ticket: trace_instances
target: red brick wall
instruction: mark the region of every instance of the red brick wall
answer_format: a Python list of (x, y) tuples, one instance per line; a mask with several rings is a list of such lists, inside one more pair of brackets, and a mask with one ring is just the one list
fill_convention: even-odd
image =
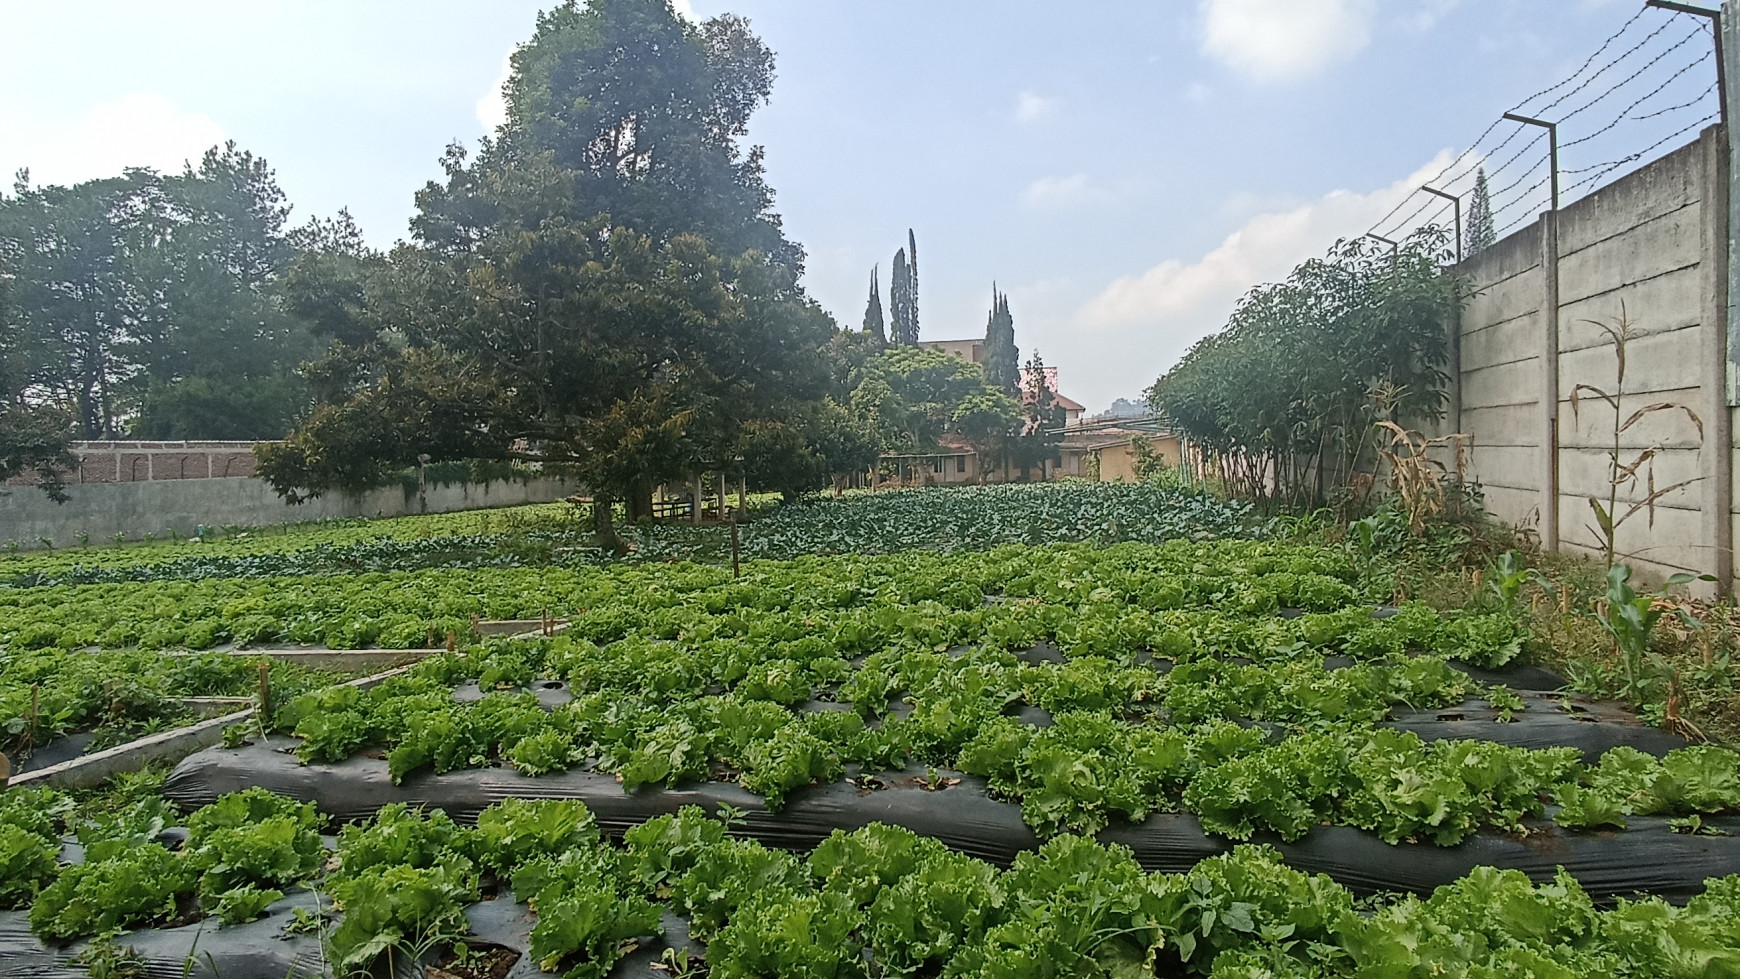
[[(78, 469), (67, 477), (69, 483), (104, 483), (188, 479), (248, 477), (254, 475), (255, 463), (251, 442), (197, 441), (174, 442), (126, 441), (72, 442), (72, 452), (79, 460)], [(36, 481), (29, 476), (11, 481), (16, 485), (28, 485)]]

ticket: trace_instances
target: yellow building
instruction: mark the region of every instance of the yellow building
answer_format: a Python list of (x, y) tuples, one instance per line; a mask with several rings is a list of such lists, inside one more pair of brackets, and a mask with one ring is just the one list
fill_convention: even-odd
[(1058, 474), (1107, 482), (1137, 482), (1135, 440), (1145, 439), (1153, 453), (1168, 466), (1178, 467), (1182, 458), (1181, 439), (1170, 432), (1157, 432), (1110, 426), (1086, 426), (1083, 430), (1066, 432), (1060, 447), (1061, 463), (1058, 467)]

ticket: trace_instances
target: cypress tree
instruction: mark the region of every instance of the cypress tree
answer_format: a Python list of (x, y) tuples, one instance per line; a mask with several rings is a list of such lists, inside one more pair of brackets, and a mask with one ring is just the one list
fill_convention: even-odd
[(878, 276), (879, 269), (873, 268), (868, 301), (863, 322), (864, 331), (873, 335), (879, 345), (885, 345), (887, 341), (882, 303), (879, 293)]
[(909, 344), (917, 345), (919, 336), (918, 275), (918, 264), (916, 242), (913, 231), (909, 227), (909, 243), (908, 247), (909, 261), (908, 273), (907, 318), (910, 337)]
[(897, 345), (915, 345), (916, 337), (909, 320), (909, 296), (912, 289), (905, 248), (896, 252), (891, 275), (890, 298), (891, 342)]
[(1017, 393), (1019, 382), (1019, 351), (1015, 344), (1013, 324), (1006, 296), (999, 293), (994, 284), (993, 291), (993, 303), (988, 319), (984, 358), (984, 375), (987, 383), (1013, 396)]
[(1475, 185), (1471, 196), (1468, 223), (1465, 235), (1465, 255), (1471, 256), (1494, 243), (1496, 238), (1486, 175), (1482, 166), (1478, 171)]

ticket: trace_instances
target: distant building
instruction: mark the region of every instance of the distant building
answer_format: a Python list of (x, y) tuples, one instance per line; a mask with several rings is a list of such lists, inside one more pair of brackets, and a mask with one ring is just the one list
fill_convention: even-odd
[(1059, 447), (1061, 462), (1057, 469), (1057, 475), (1094, 479), (1103, 482), (1136, 482), (1134, 442), (1139, 439), (1148, 440), (1151, 451), (1169, 466), (1178, 467), (1182, 458), (1182, 442), (1176, 434), (1114, 426), (1087, 425), (1076, 431), (1066, 433)]
[(980, 338), (954, 340), (920, 341), (919, 347), (957, 356), (971, 363), (980, 364), (984, 362), (985, 339)]

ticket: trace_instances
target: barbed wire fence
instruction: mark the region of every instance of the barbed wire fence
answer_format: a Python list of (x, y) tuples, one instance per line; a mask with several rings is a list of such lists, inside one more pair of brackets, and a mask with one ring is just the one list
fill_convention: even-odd
[[(1449, 227), (1459, 207), (1466, 226), (1475, 185), (1484, 172), (1494, 233), (1500, 239), (1554, 206), (1553, 193), (1557, 190), (1559, 208), (1604, 187), (1722, 118), (1716, 20), (1684, 4), (1643, 5), (1568, 76), (1508, 108), (1446, 166), (1366, 230), (1366, 235), (1383, 242), (1395, 243), (1428, 226)], [(1551, 167), (1556, 139), (1557, 173)]]

